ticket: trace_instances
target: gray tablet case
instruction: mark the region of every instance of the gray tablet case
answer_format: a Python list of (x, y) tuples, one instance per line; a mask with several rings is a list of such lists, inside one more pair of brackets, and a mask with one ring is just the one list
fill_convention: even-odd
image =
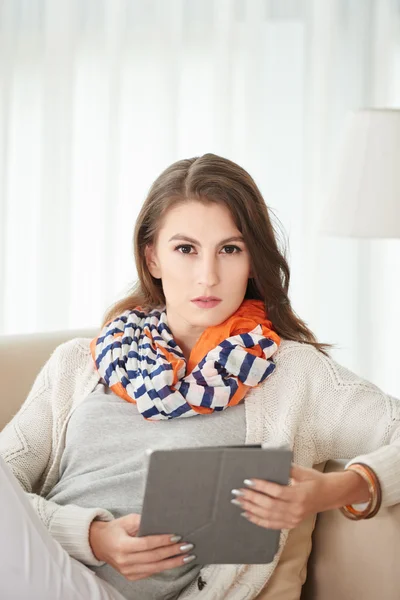
[(173, 534), (181, 535), (184, 542), (195, 544), (193, 552), (197, 557), (195, 563), (202, 564), (262, 564), (271, 562), (278, 550), (280, 531), (268, 529), (257, 526), (240, 516), (241, 508), (233, 505), (231, 490), (245, 487), (243, 479), (256, 478), (264, 479), (284, 485), (288, 484), (293, 453), (287, 448), (267, 448), (247, 445), (245, 446), (185, 448), (181, 449), (152, 451), (150, 455), (140, 528), (138, 535)]

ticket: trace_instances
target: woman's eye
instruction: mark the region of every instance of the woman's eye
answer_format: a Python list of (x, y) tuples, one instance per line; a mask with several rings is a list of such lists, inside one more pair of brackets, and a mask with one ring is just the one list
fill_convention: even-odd
[(192, 245), (187, 245), (181, 245), (177, 246), (176, 250), (177, 250), (184, 254), (190, 254), (193, 247)]
[[(182, 244), (178, 246), (174, 249), (176, 250), (183, 254), (193, 254), (194, 246), (190, 244)], [(228, 245), (223, 247), (223, 253), (228, 254), (232, 254), (242, 252), (242, 249), (236, 246), (232, 245)]]
[(224, 246), (223, 250), (225, 250), (225, 252), (223, 253), (230, 254), (237, 253), (242, 251), (241, 248), (238, 247), (233, 245), (228, 245), (230, 246)]

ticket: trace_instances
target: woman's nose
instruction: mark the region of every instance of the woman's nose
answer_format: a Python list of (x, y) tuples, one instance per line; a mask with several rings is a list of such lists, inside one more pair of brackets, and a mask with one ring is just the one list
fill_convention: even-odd
[(219, 281), (219, 277), (217, 261), (214, 259), (204, 259), (199, 266), (198, 283), (206, 287), (215, 286)]

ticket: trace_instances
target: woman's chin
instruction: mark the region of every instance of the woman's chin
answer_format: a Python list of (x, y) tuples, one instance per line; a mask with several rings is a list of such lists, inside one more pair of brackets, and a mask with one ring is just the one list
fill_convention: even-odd
[(206, 309), (195, 309), (194, 314), (192, 310), (192, 317), (189, 321), (194, 326), (199, 326), (208, 327), (218, 325), (225, 321), (229, 317), (231, 313), (227, 313), (226, 308), (223, 311), (219, 305), (218, 307)]

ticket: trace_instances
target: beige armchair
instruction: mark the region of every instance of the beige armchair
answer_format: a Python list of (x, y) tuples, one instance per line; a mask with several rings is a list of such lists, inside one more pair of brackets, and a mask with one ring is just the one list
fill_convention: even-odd
[[(400, 505), (389, 509), (384, 509), (371, 521), (353, 522), (344, 518), (338, 510), (320, 514), (312, 537), (313, 549), (309, 558), (307, 579), (303, 587), (302, 600), (395, 600), (400, 599)], [(73, 331), (67, 332), (0, 337), (0, 377), (2, 385), (0, 399), (0, 431), (17, 411), (28, 393), (36, 375), (55, 347), (61, 343), (74, 337), (93, 337), (94, 331)], [(337, 470), (342, 468), (344, 462), (330, 461), (324, 470)], [(278, 595), (283, 600), (294, 600), (295, 595)], [(267, 592), (259, 595), (266, 600), (270, 597)], [(287, 565), (291, 557), (287, 551)], [(300, 576), (305, 578), (305, 568)], [(308, 535), (312, 527), (308, 527)]]

